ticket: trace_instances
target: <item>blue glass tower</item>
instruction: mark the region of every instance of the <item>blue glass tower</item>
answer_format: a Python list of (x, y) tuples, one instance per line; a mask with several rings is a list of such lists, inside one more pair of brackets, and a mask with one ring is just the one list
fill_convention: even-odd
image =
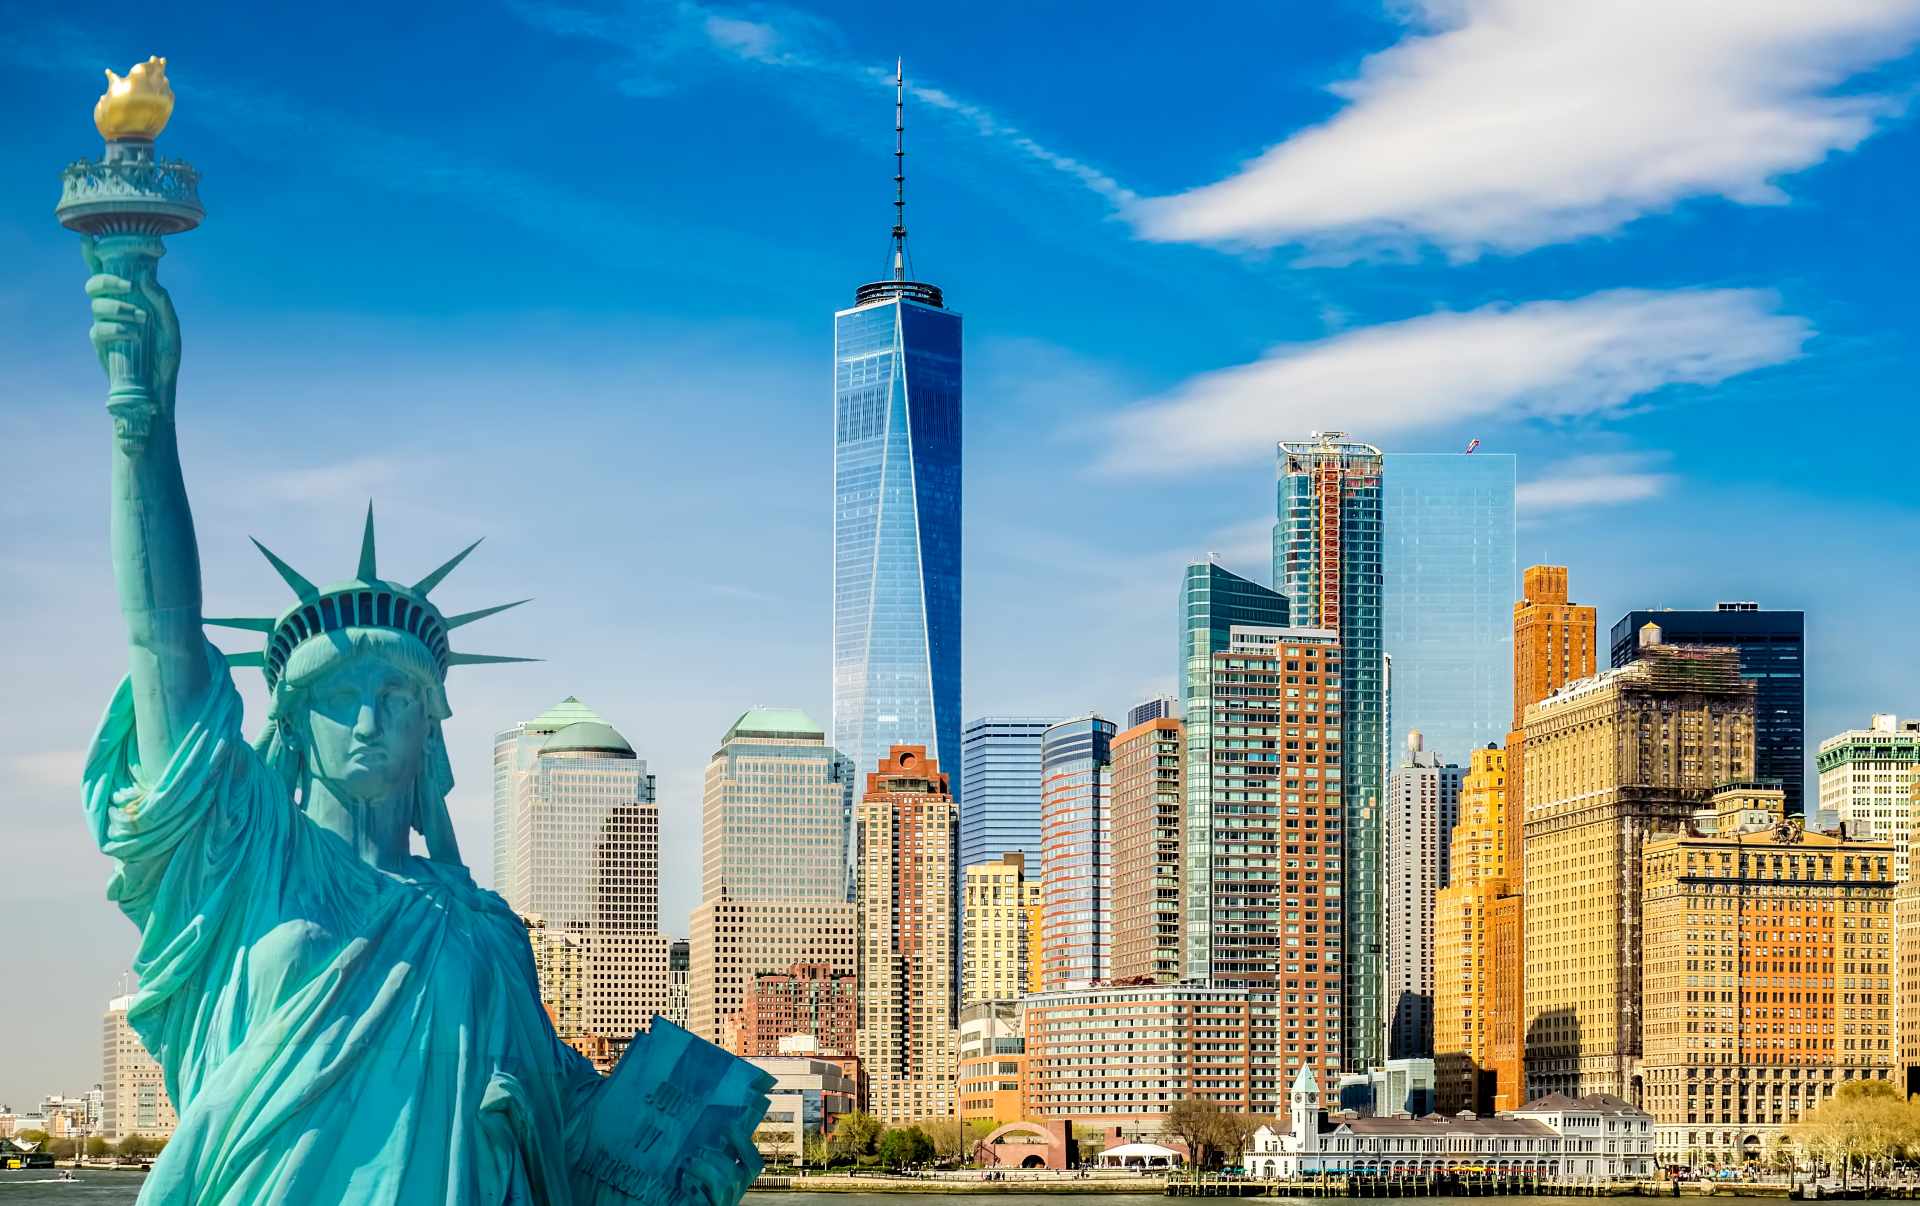
[(859, 286), (853, 307), (835, 314), (834, 409), (833, 744), (853, 761), (858, 776), (874, 769), (895, 743), (923, 744), (951, 777), (959, 779), (961, 677), (961, 317), (946, 308), (939, 287), (908, 279), (898, 89), (896, 99), (896, 206), (891, 277)]
[(1029, 874), (1037, 874), (1041, 864), (1041, 751), (1043, 734), (1057, 722), (1049, 717), (982, 717), (966, 723), (962, 738), (959, 857), (957, 871), (978, 863), (996, 861), (1007, 852), (1024, 853)]
[(1504, 741), (1512, 711), (1513, 604), (1516, 597), (1515, 458), (1511, 453), (1385, 453), (1382, 480), (1382, 639), (1392, 667), (1387, 748), (1402, 748), (1410, 730), (1422, 731), (1425, 748), (1448, 762), (1465, 766), (1473, 749)]

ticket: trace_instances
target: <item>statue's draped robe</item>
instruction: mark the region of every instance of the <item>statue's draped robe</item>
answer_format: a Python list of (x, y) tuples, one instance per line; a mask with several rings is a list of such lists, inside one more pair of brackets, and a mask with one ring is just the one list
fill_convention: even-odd
[(143, 1203), (568, 1203), (568, 1168), (600, 1079), (586, 1060), (556, 1038), (542, 1006), (524, 928), (500, 898), (475, 886), (465, 868), (412, 857), (399, 875), (378, 870), (296, 808), (287, 786), (243, 739), (241, 702), (218, 652), (209, 647), (211, 685), (199, 716), (165, 768), (139, 767), (132, 693), (123, 681), (101, 725), (86, 769), (86, 809), (99, 847), (119, 863), (109, 894), (141, 930), (130, 1024), (161, 1062), (180, 1124), (141, 1192)]

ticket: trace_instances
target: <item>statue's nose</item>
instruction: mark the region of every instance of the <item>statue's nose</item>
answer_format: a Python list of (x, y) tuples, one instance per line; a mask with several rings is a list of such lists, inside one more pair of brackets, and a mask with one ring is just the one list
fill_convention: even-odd
[(356, 735), (366, 737), (376, 735), (379, 729), (378, 707), (374, 700), (365, 700), (361, 704), (353, 731)]

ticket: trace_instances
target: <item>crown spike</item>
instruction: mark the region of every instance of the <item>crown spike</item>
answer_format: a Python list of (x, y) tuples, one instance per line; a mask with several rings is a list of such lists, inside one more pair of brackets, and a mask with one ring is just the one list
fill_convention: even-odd
[(377, 581), (376, 548), (373, 504), (369, 500), (356, 576), (359, 581), (369, 583)]
[(206, 625), (264, 633), (270, 633), (275, 629), (276, 621), (270, 617), (235, 617), (219, 618), (205, 617), (201, 622)]
[(476, 540), (418, 582), (413, 585), (412, 590), (424, 595), (428, 594), (449, 574), (477, 547), (481, 540)]
[(249, 537), (254, 545), (270, 563), (290, 588), (303, 600), (311, 600), (317, 597), (318, 591), (316, 587), (284, 561), (255, 538)]
[(446, 619), (446, 628), (452, 630), (532, 601), (530, 599), (523, 599), (453, 616)]
[(545, 659), (534, 658), (450, 652), (446, 659), (449, 666), (540, 662)]

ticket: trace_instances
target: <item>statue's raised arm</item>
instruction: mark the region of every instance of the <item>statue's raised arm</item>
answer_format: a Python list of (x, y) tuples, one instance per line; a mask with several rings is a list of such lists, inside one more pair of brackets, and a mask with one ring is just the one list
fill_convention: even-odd
[(130, 645), (130, 673), (142, 764), (156, 770), (169, 760), (179, 739), (200, 708), (209, 679), (203, 632), (200, 568), (193, 524), (179, 457), (173, 406), (180, 342), (177, 320), (169, 296), (156, 280), (149, 257), (146, 270), (132, 279), (102, 270), (94, 239), (85, 246), (93, 274), (86, 284), (94, 319), (91, 334), (104, 366), (131, 344), (133, 364), (141, 366), (151, 401), (142, 408), (115, 405), (111, 479), (111, 545), (117, 585)]
[(59, 215), (64, 224), (80, 232), (90, 276), (86, 286), (93, 317), (91, 336), (109, 380), (108, 408), (114, 424), (111, 477), (111, 544), (122, 611), (128, 628), (131, 683), (141, 764), (154, 774), (164, 767), (203, 702), (210, 678), (202, 626), (201, 567), (178, 452), (173, 405), (181, 345), (178, 322), (169, 296), (157, 280), (156, 265), (165, 248), (160, 237), (197, 226), (200, 210), (192, 169), (155, 158), (151, 142), (171, 113), (172, 99), (161, 59), (136, 66), (124, 79), (109, 72), (110, 86), (94, 116), (109, 147), (104, 160), (75, 163), (66, 173)]

